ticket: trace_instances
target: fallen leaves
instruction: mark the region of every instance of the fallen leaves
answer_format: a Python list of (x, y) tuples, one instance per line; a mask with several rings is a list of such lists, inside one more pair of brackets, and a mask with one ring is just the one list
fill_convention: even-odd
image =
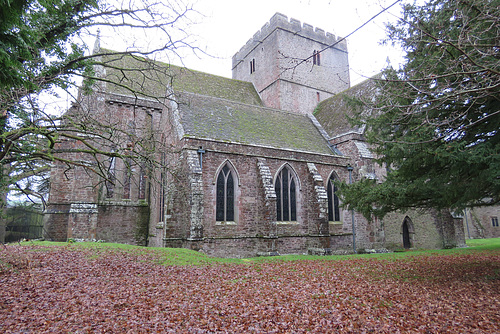
[(491, 333), (500, 331), (500, 253), (479, 253), (469, 255), (415, 256), (397, 260), (355, 259), (347, 257), (339, 261), (302, 261), (236, 264), (224, 264), (200, 267), (180, 266), (160, 266), (154, 251), (128, 252), (115, 249), (95, 250), (72, 247), (44, 247), (43, 252), (34, 246), (11, 245), (8, 254), (4, 250), (0, 254), (0, 260), (19, 255), (19, 266), (0, 267), (0, 332), (5, 333), (33, 332), (98, 333), (324, 333)]

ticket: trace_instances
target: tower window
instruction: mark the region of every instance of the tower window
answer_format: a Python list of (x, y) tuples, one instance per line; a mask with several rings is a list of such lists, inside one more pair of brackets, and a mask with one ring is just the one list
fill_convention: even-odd
[(313, 55), (313, 65), (321, 66), (320, 65), (320, 53), (318, 51), (314, 50)]
[(132, 176), (131, 158), (126, 158), (125, 163), (125, 171), (123, 187), (123, 199), (130, 199), (131, 182)]
[(491, 217), (492, 225), (494, 227), (499, 227), (498, 217)]
[(250, 62), (250, 74), (254, 73), (255, 71), (255, 59), (252, 59)]

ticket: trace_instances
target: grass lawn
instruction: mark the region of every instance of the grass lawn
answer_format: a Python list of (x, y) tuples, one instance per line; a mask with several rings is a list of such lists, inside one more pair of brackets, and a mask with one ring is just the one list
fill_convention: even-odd
[[(493, 238), (489, 239), (472, 239), (466, 241), (467, 247), (463, 248), (428, 250), (412, 250), (392, 253), (370, 254), (336, 255), (328, 256), (304, 255), (288, 255), (239, 259), (217, 258), (208, 256), (202, 253), (186, 249), (176, 248), (146, 247), (122, 244), (109, 243), (81, 242), (70, 243), (62, 242), (38, 241), (29, 241), (21, 242), (20, 245), (28, 246), (33, 246), (32, 251), (53, 250), (53, 247), (79, 248), (90, 249), (97, 253), (107, 249), (115, 249), (118, 251), (122, 251), (134, 253), (144, 253), (155, 254), (156, 257), (161, 259), (163, 265), (205, 265), (225, 263), (252, 263), (282, 261), (318, 260), (325, 261), (333, 260), (360, 259), (378, 258), (379, 259), (399, 259), (414, 256), (437, 255), (470, 254), (479, 251), (500, 251), (500, 238)], [(48, 246), (46, 249), (41, 246)]]

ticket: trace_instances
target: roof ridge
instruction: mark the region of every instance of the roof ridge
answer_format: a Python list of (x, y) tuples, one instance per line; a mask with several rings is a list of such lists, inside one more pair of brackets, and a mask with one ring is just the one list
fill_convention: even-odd
[(166, 67), (171, 67), (176, 68), (180, 70), (186, 70), (190, 72), (195, 73), (216, 77), (232, 81), (237, 81), (245, 83), (250, 83), (252, 82), (236, 79), (230, 78), (222, 75), (206, 72), (181, 65), (174, 64), (161, 60), (148, 58), (146, 55), (138, 51), (118, 51), (106, 48), (100, 48), (101, 52), (96, 55), (103, 55), (108, 56), (115, 55), (128, 56), (132, 56), (156, 63), (156, 64), (165, 66)]
[(298, 113), (275, 108), (268, 107), (263, 105), (252, 104), (246, 103), (240, 101), (228, 99), (223, 98), (210, 95), (206, 95), (192, 92), (188, 91), (181, 91), (181, 92), (189, 95), (193, 95), (201, 97), (205, 97), (216, 100), (221, 100), (231, 102), (240, 105), (252, 107), (258, 107), (258, 108), (271, 111), (284, 114), (288, 114), (296, 116), (300, 116), (305, 118), (309, 118), (307, 114)]

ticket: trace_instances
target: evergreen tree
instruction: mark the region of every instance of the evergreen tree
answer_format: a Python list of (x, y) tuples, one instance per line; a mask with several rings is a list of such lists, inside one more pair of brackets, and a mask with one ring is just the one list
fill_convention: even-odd
[(387, 68), (377, 83), (379, 87), (375, 101), (363, 101), (363, 111), (358, 114), (357, 121), (366, 124), (366, 138), (372, 144), (381, 164), (386, 166), (388, 171), (386, 179), (381, 182), (362, 180), (352, 185), (342, 184), (341, 189), (344, 203), (368, 217), (373, 214), (380, 216), (397, 209), (426, 208), (459, 210), (469, 206), (496, 205), (500, 199), (500, 0), (431, 0), (422, 5), (412, 4), (404, 5), (403, 17), (396, 23), (388, 26), (389, 36), (388, 40), (401, 45), (406, 54), (405, 62), (400, 69)]

